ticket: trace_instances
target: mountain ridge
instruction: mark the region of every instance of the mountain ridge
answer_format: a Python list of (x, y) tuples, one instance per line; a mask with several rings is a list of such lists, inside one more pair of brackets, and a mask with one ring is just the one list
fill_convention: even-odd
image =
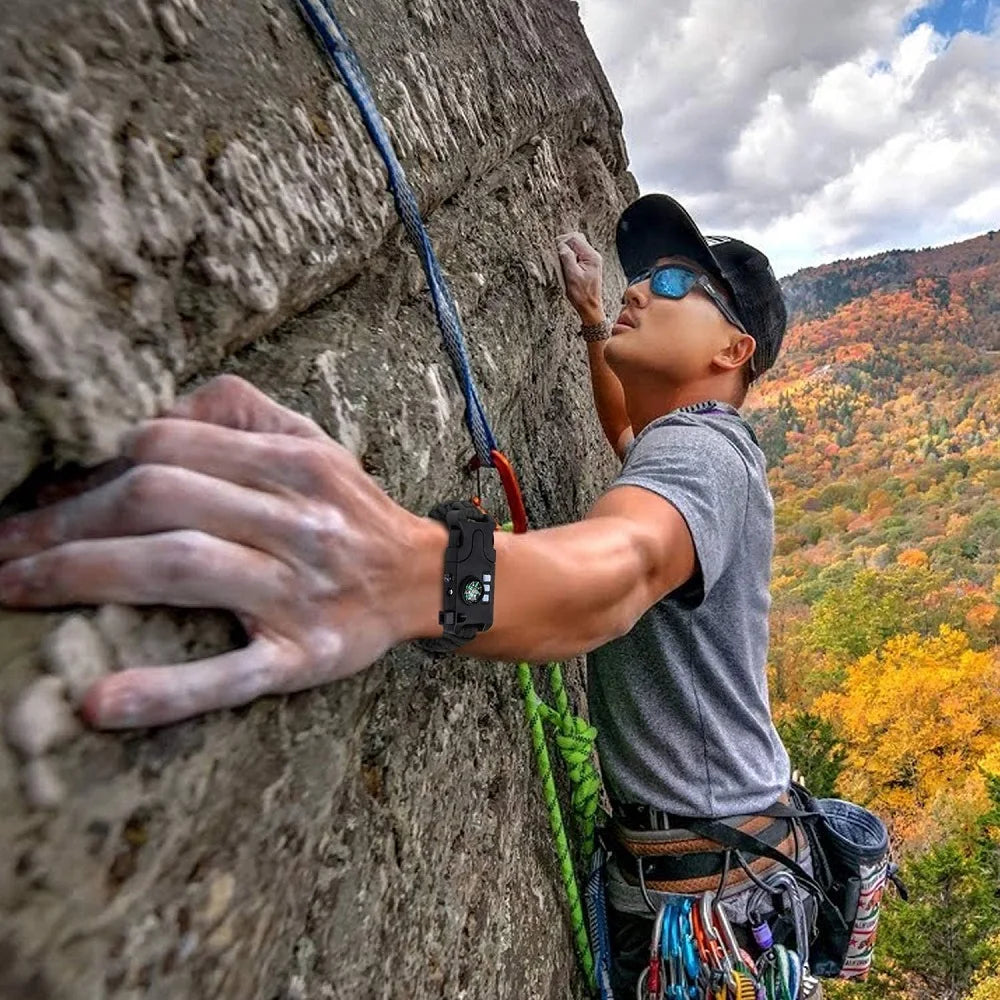
[(936, 247), (917, 249), (894, 249), (859, 258), (846, 258), (802, 269), (779, 280), (789, 308), (790, 323), (828, 315), (839, 306), (878, 289), (889, 290), (903, 287), (918, 278), (942, 276), (958, 270), (970, 271), (980, 267), (1000, 266), (1000, 230), (992, 230), (978, 236)]

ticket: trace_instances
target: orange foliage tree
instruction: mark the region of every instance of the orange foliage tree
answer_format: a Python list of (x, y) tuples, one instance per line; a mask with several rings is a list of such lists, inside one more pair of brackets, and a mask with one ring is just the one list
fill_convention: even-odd
[(847, 749), (847, 759), (837, 787), (843, 795), (866, 802), (891, 820), (896, 835), (905, 840), (914, 834), (940, 794), (964, 784), (1000, 736), (1000, 658), (995, 650), (971, 650), (966, 634), (943, 624), (936, 635), (925, 639), (916, 634), (899, 635), (849, 666), (842, 689), (819, 696), (813, 710), (833, 723)]

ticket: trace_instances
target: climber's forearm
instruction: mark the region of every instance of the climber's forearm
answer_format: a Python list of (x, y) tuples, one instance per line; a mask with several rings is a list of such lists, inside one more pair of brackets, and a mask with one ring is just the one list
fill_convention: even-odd
[[(636, 526), (623, 517), (599, 516), (568, 525), (516, 535), (500, 532), (495, 533), (496, 555), (494, 625), (462, 648), (463, 655), (486, 659), (540, 662), (579, 655), (625, 633), (658, 596), (650, 570), (653, 557), (650, 545)], [(411, 638), (440, 636), (441, 578), (447, 535), (443, 525), (424, 519), (413, 565), (407, 631)]]
[[(603, 271), (602, 258), (582, 233), (574, 232), (558, 237), (558, 249), (567, 298), (585, 326), (595, 326), (606, 321), (603, 300)], [(621, 456), (624, 432), (631, 430), (623, 389), (618, 379), (604, 360), (605, 340), (587, 344), (592, 387), (596, 408), (601, 426), (613, 449)]]
[[(622, 433), (630, 424), (627, 413), (622, 385), (604, 359), (604, 349), (607, 341), (587, 342), (588, 359), (595, 406), (602, 429), (612, 446), (616, 448)], [(605, 320), (604, 306), (594, 303), (580, 312), (582, 322), (588, 325), (596, 325)]]
[(613, 448), (616, 448), (622, 433), (630, 424), (626, 409), (624, 393), (620, 382), (604, 359), (603, 354), (606, 341), (598, 341), (587, 344), (591, 381), (596, 410), (603, 431)]

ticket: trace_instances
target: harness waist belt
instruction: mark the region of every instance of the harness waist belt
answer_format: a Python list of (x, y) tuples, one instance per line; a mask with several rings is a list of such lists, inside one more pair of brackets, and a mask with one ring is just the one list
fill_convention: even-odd
[[(651, 806), (639, 803), (614, 803), (612, 807), (612, 818), (622, 826), (636, 830), (663, 831), (679, 829), (685, 829), (688, 821), (694, 817), (684, 816), (657, 809)], [(763, 814), (754, 813), (720, 818), (716, 821), (739, 828), (749, 821)], [(789, 804), (789, 796), (787, 792), (781, 795), (777, 802), (783, 805)]]
[[(671, 892), (698, 892), (717, 887), (724, 865), (725, 846), (690, 829), (686, 824), (698, 825), (700, 821), (690, 817), (674, 816), (641, 806), (623, 807), (616, 806), (612, 821), (607, 830), (609, 846), (627, 882), (638, 884), (639, 864), (648, 888)], [(794, 859), (802, 857), (801, 851), (806, 847), (804, 834), (796, 834), (794, 819), (771, 815), (754, 814), (714, 820)], [(774, 868), (776, 861), (767, 858), (751, 857), (749, 866), (757, 875)], [(750, 877), (736, 864), (731, 864), (725, 885), (738, 885)], [(626, 816), (634, 822), (626, 823)]]

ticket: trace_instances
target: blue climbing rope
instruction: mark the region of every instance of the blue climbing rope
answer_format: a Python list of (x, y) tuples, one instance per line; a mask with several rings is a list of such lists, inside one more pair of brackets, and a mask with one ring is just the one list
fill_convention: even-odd
[(592, 856), (590, 872), (584, 890), (590, 939), (593, 945), (594, 979), (601, 1000), (614, 1000), (610, 977), (611, 971), (611, 953), (610, 932), (607, 916), (607, 907), (604, 878), (605, 852), (601, 849), (597, 849)]
[(466, 402), (465, 420), (480, 462), (487, 467), (493, 467), (492, 452), (498, 448), (474, 382), (457, 308), (444, 277), (422, 220), (417, 200), (395, 153), (358, 58), (338, 21), (328, 0), (297, 0), (301, 10), (318, 37), (326, 54), (335, 67), (360, 111), (364, 124), (384, 163), (388, 178), (388, 186), (405, 229), (421, 260), (445, 346)]
[[(414, 194), (393, 149), (358, 58), (327, 0), (297, 0), (300, 8), (358, 107), (365, 126), (384, 163), (396, 209), (422, 262), (444, 344), (466, 401), (465, 419), (480, 465), (494, 468), (500, 477), (512, 516), (511, 528), (519, 533), (528, 530), (527, 517), (514, 469), (499, 450), (474, 383), (457, 308), (433, 250)], [(590, 861), (594, 843), (594, 824), (600, 781), (592, 762), (595, 729), (571, 714), (558, 663), (550, 666), (556, 709), (541, 702), (535, 691), (529, 665), (520, 664), (519, 677), (524, 694), (568, 901), (578, 957), (588, 984), (595, 985), (593, 958), (580, 902), (579, 890), (548, 758), (542, 722), (543, 717), (557, 727), (556, 742), (570, 769), (574, 810), (580, 821), (584, 863)], [(599, 874), (591, 885), (591, 895), (600, 912), (592, 910), (593, 933), (598, 941), (603, 941), (605, 960), (599, 983), (602, 997), (610, 997), (607, 960), (607, 930)]]

